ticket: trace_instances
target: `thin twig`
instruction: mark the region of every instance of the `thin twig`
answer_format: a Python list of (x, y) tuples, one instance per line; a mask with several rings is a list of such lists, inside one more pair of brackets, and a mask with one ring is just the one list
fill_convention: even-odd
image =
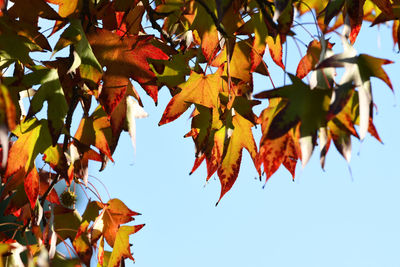
[(155, 12), (154, 11), (151, 7), (148, 1), (142, 1), (143, 4), (147, 13), (151, 24), (153, 28), (159, 32), (163, 39), (164, 39), (170, 44), (173, 49), (176, 45), (172, 39), (161, 27), (156, 21), (154, 17)]

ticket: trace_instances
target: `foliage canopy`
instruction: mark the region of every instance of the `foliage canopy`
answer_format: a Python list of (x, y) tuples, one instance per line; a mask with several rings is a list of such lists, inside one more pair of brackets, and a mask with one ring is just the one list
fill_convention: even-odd
[[(75, 208), (76, 194), (71, 188), (77, 185), (89, 188), (88, 161), (101, 161), (103, 170), (112, 158), (122, 131), (128, 132), (135, 146), (135, 119), (146, 117), (141, 98), (145, 93), (158, 103), (158, 92), (163, 86), (169, 89), (171, 96), (158, 125), (171, 123), (191, 108), (191, 127), (184, 137), (191, 137), (195, 145), (193, 172), (205, 161), (208, 181), (216, 172), (221, 184), (220, 201), (237, 180), (244, 148), (248, 151), (261, 178), (265, 173), (265, 182), (283, 165), (295, 178), (295, 169), (298, 159), (305, 167), (317, 143), (320, 149), (321, 167), (332, 142), (346, 160), (350, 161), (352, 136), (363, 140), (368, 133), (380, 141), (372, 116), (373, 103), (370, 77), (380, 78), (393, 91), (393, 86), (383, 67), (391, 61), (359, 53), (352, 47), (362, 26), (367, 20), (373, 25), (389, 22), (393, 29), (393, 42), (399, 45), (400, 0), (334, 0), (326, 1), (304, 0), (220, 0), (216, 1), (194, 0), (34, 0), (0, 0), (0, 82), (1, 206), (3, 214), (0, 236), (0, 265), (47, 265), (90, 264), (91, 257), (96, 255), (99, 266), (119, 266), (126, 258), (133, 259), (130, 249), (129, 236), (140, 230), (144, 225), (127, 226), (139, 213), (130, 210), (121, 200), (114, 198), (107, 202), (89, 201), (82, 215)], [(291, 83), (275, 89), (264, 55), (269, 54), (274, 65), (286, 72), (283, 56), (284, 45), (290, 40), (309, 43), (295, 74), (287, 73)], [(294, 30), (298, 26), (306, 28), (296, 20), (306, 15), (314, 18), (317, 36), (310, 35), (308, 40), (299, 40)], [(268, 77), (273, 89), (253, 94), (255, 73)], [(79, 104), (84, 112), (76, 132), (71, 131), (72, 118)], [(331, 36), (339, 38), (344, 53), (333, 54)], [(65, 243), (71, 255), (66, 257), (56, 250), (56, 244)], [(262, 138), (255, 141), (252, 128), (261, 125)], [(53, 187), (63, 181), (66, 185), (64, 193), (58, 194)], [(46, 20), (51, 22), (51, 29), (40, 29)], [(339, 81), (335, 68), (345, 68)], [(258, 104), (264, 108), (258, 116), (254, 111)], [(58, 39), (51, 44), (48, 39), (54, 35)], [(106, 251), (105, 242), (111, 247), (113, 251)]]

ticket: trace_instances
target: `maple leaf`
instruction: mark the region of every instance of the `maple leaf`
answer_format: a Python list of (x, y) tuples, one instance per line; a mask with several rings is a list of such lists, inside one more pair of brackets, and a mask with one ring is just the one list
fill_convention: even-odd
[(306, 84), (302, 82), (299, 78), (291, 74), (289, 74), (293, 84), (272, 90), (262, 92), (255, 95), (256, 98), (275, 98), (280, 97), (286, 99), (287, 101), (286, 107), (279, 111), (271, 122), (268, 133), (268, 138), (272, 139), (280, 137), (286, 133), (298, 123), (301, 122), (301, 136), (305, 136), (314, 135), (317, 129), (326, 124), (326, 116), (328, 112), (331, 93), (330, 90), (316, 88), (312, 89)]
[[(321, 53), (323, 49), (321, 44), (322, 43), (316, 40), (312, 40), (308, 45), (306, 54), (300, 61), (297, 67), (296, 74), (296, 76), (300, 78), (301, 79), (305, 77), (317, 64), (319, 62)], [(328, 43), (328, 48), (332, 48), (333, 45), (330, 43)]]
[(277, 171), (281, 164), (287, 163), (283, 165), (292, 173), (293, 179), (294, 177), (295, 166), (298, 158), (296, 151), (294, 147), (293, 135), (291, 131), (290, 131), (282, 136), (274, 139), (269, 139), (267, 136), (269, 128), (274, 116), (283, 107), (278, 103), (270, 102), (269, 107), (262, 111), (259, 120), (261, 122), (263, 135), (260, 141), (260, 147), (259, 154), (257, 160), (257, 165), (259, 169), (262, 163), (266, 174), (266, 181)]
[(346, 0), (330, 0), (325, 9), (325, 15), (324, 22), (327, 26), (332, 19), (333, 18), (338, 15), (338, 14), (342, 9), (344, 5), (345, 1)]
[(33, 25), (37, 25), (39, 17), (44, 18), (50, 20), (61, 20), (62, 18), (58, 15), (56, 11), (49, 6), (44, 0), (34, 0), (30, 1), (18, 0), (13, 0), (14, 4), (8, 11), (9, 15), (14, 18), (19, 18), (20, 20)]
[(159, 48), (153, 44), (154, 37), (149, 35), (125, 36), (123, 39), (117, 34), (104, 29), (97, 28), (86, 34), (95, 56), (101, 64), (107, 68), (103, 78), (104, 82), (99, 98), (107, 113), (110, 115), (126, 93), (129, 77), (137, 81), (153, 99), (157, 104), (158, 87), (156, 84), (156, 74), (151, 70), (148, 59), (167, 60), (168, 56)]
[(225, 83), (221, 77), (219, 73), (212, 74), (206, 75), (192, 72), (188, 80), (184, 83), (178, 86), (182, 90), (174, 96), (170, 101), (167, 106), (159, 123), (161, 125), (172, 121), (176, 119), (188, 109), (192, 103), (198, 104), (210, 108), (217, 108), (219, 104), (218, 101), (219, 92), (222, 91), (223, 86)]
[(360, 106), (360, 139), (363, 140), (368, 130), (370, 113), (370, 108), (372, 100), (370, 77), (376, 77), (384, 81), (393, 91), (393, 87), (389, 78), (381, 66), (393, 63), (392, 61), (373, 57), (365, 54), (355, 55), (356, 51), (345, 41), (343, 42), (345, 49), (344, 53), (332, 56), (326, 59), (317, 66), (317, 68), (332, 67), (345, 67), (345, 72), (340, 83), (343, 84), (350, 81), (353, 81), (358, 89), (358, 93)]
[(27, 175), (24, 182), (24, 187), (32, 209), (34, 208), (39, 195), (39, 174), (36, 168), (34, 166), (32, 169)]
[(51, 69), (43, 68), (26, 75), (24, 78), (25, 83), (30, 84), (42, 84), (32, 99), (27, 116), (27, 120), (37, 113), (42, 109), (44, 101), (48, 102), (47, 109), (48, 125), (50, 133), (52, 137), (52, 142), (53, 146), (56, 144), (61, 133), (64, 123), (64, 118), (66, 115), (68, 110), (68, 106), (59, 80), (57, 70)]
[(346, 12), (348, 16), (349, 17), (351, 30), (349, 38), (352, 45), (355, 41), (361, 28), (361, 27), (363, 20), (364, 13), (363, 6), (365, 2), (365, 0), (346, 0), (345, 4)]
[(152, 63), (151, 66), (153, 71), (157, 77), (157, 82), (160, 86), (165, 85), (169, 88), (172, 89), (181, 84), (185, 82), (185, 76), (190, 75), (190, 68), (188, 65), (188, 61), (194, 56), (195, 50), (189, 50), (184, 53), (180, 53), (172, 56), (168, 61), (155, 61), (161, 63), (164, 67), (162, 73), (158, 73)]
[(79, 14), (80, 9), (81, 10), (83, 2), (81, 1), (83, 0), (45, 0), (48, 2), (59, 6), (58, 13), (61, 17), (65, 18), (72, 15), (73, 14)]
[(275, 9), (274, 16), (273, 20), (278, 22), (278, 30), (280, 34), (283, 41), (284, 43), (286, 40), (286, 35), (290, 32), (292, 23), (293, 23), (294, 11), (292, 0), (276, 0), (274, 1), (275, 5)]
[(111, 255), (108, 264), (108, 266), (115, 267), (119, 266), (120, 263), (122, 259), (128, 258), (134, 261), (134, 259), (131, 254), (130, 249), (129, 236), (135, 233), (141, 229), (144, 225), (143, 223), (142, 225), (130, 226), (121, 226), (118, 230), (116, 234), (115, 241)]
[(67, 170), (68, 172), (68, 163), (62, 148), (62, 144), (58, 144), (55, 146), (51, 146), (46, 149), (43, 154), (43, 161), (49, 164), (52, 169), (58, 173), (64, 178), (68, 178)]
[(73, 44), (74, 49), (76, 52), (77, 60), (80, 62), (79, 67), (79, 74), (83, 79), (96, 84), (99, 82), (102, 72), (102, 67), (93, 53), (93, 52), (82, 26), (80, 20), (76, 19), (70, 19), (70, 25), (61, 35), (54, 48), (53, 54), (62, 49), (68, 46)]
[(135, 150), (136, 147), (136, 119), (139, 118), (146, 118), (148, 115), (146, 111), (134, 100), (128, 96), (127, 101), (127, 108), (125, 126), (131, 138), (132, 145)]
[[(252, 53), (252, 49), (250, 43), (249, 45), (248, 40), (243, 40), (235, 43), (232, 54), (231, 55), (226, 46), (222, 52), (216, 57), (212, 63), (213, 66), (219, 67), (224, 66), (224, 75), (239, 79), (246, 83), (252, 83), (252, 69), (255, 71), (259, 71), (261, 74), (268, 75), (268, 70), (264, 68), (263, 62), (259, 61), (258, 65), (252, 62), (248, 55)], [(229, 55), (231, 58), (229, 64), (229, 74), (228, 72), (227, 59)]]
[(88, 230), (89, 222), (87, 221), (83, 221), (81, 225), (79, 227), (76, 235), (72, 242), (72, 244), (80, 259), (88, 266), (90, 266), (90, 261), (92, 256), (93, 250), (88, 237), (88, 233), (87, 228)]
[(229, 143), (224, 149), (223, 158), (217, 172), (221, 183), (221, 192), (220, 197), (217, 203), (218, 204), (221, 199), (231, 188), (235, 182), (238, 176), (240, 168), (242, 156), (242, 151), (244, 147), (247, 150), (252, 158), (258, 172), (260, 172), (256, 162), (257, 152), (257, 147), (251, 129), (254, 125), (249, 121), (244, 118), (237, 113), (234, 117), (233, 115), (232, 123), (234, 128), (231, 135), (228, 139)]
[(31, 168), (32, 168), (37, 155), (44, 152), (47, 148), (51, 146), (51, 139), (48, 128), (46, 120), (37, 121), (35, 118), (31, 120), (26, 122), (21, 123), (13, 132), (18, 138), (9, 151), (6, 171), (3, 177), (7, 178), (11, 175), (18, 171), (19, 169), (23, 168), (25, 173), (28, 173)]
[[(205, 6), (201, 5), (198, 1), (193, 1), (192, 13), (184, 16), (190, 24), (189, 30), (193, 30), (195, 39), (201, 45), (201, 49), (207, 61), (211, 61), (219, 50), (219, 36), (217, 28), (209, 12), (216, 16), (217, 12), (216, 6), (214, 1), (208, 1), (207, 4), (208, 10), (205, 9)], [(195, 37), (198, 36), (198, 38)]]
[[(0, 123), (6, 125), (8, 129), (13, 130), (15, 129), (17, 120), (16, 117), (16, 109), (15, 104), (10, 93), (11, 90), (6, 86), (4, 84), (0, 84)], [(2, 145), (3, 147), (7, 144), (3, 143)], [(8, 144), (8, 139), (7, 142)]]
[(53, 210), (54, 214), (54, 229), (57, 233), (60, 239), (64, 240), (68, 238), (72, 241), (74, 240), (77, 234), (76, 230), (80, 227), (82, 219), (79, 213), (76, 209), (67, 208), (59, 205), (55, 205)]
[(75, 138), (80, 142), (88, 146), (92, 145), (99, 149), (103, 153), (110, 159), (113, 161), (109, 145), (112, 139), (112, 133), (110, 127), (110, 123), (104, 111), (101, 106), (98, 106), (94, 112), (88, 117), (83, 117), (75, 134)]
[(131, 216), (141, 215), (140, 214), (129, 209), (121, 200), (117, 199), (110, 199), (105, 205), (103, 204), (104, 209), (101, 215), (101, 219), (97, 219), (93, 228), (97, 230), (96, 237), (100, 234), (104, 235), (104, 237), (108, 244), (112, 247), (114, 246), (116, 240), (116, 236), (121, 224), (125, 224), (135, 219)]
[(102, 162), (103, 160), (100, 154), (95, 151), (89, 147), (78, 142), (74, 142), (69, 145), (69, 151), (68, 158), (70, 162), (70, 165), (67, 172), (68, 172), (66, 179), (67, 184), (70, 185), (74, 177), (77, 178), (81, 178), (86, 186), (88, 182), (88, 164), (89, 160), (92, 160)]
[(0, 60), (1, 58), (0, 67), (4, 68), (17, 61), (19, 61), (26, 65), (34, 65), (29, 53), (33, 51), (42, 51), (41, 47), (34, 43), (26, 37), (20, 35), (12, 28), (8, 24), (7, 20), (0, 17), (0, 28), (1, 32), (0, 37)]
[(51, 48), (49, 43), (47, 39), (43, 34), (39, 32), (40, 28), (34, 24), (24, 21), (20, 20), (16, 21), (11, 19), (8, 17), (2, 17), (1, 20), (5, 23), (6, 23), (8, 28), (11, 29), (20, 36), (23, 36), (27, 38), (33, 43), (37, 45), (41, 48), (45, 50), (51, 51)]
[[(127, 95), (125, 96), (114, 110), (110, 117), (110, 121), (113, 139), (110, 145), (111, 152), (113, 153), (118, 143), (118, 140), (123, 129), (128, 132), (131, 138), (132, 144), (135, 150), (136, 144), (136, 125), (135, 118), (144, 118), (148, 116), (144, 109), (134, 100), (129, 96), (127, 90)], [(127, 87), (129, 91), (133, 92), (133, 86), (131, 85)]]

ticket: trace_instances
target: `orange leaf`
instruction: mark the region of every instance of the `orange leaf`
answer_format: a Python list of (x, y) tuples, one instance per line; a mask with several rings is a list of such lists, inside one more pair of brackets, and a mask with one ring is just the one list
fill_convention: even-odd
[(24, 182), (24, 187), (32, 209), (35, 207), (36, 201), (39, 195), (39, 175), (36, 168), (34, 166), (32, 169), (27, 175)]
[(163, 125), (176, 119), (188, 109), (192, 103), (198, 104), (210, 108), (214, 108), (218, 107), (218, 98), (219, 92), (223, 90), (221, 87), (224, 82), (219, 73), (211, 74), (209, 75), (199, 74), (195, 72), (192, 72), (188, 80), (184, 83), (180, 85), (181, 91), (172, 98), (168, 104), (158, 125)]
[[(308, 46), (306, 55), (301, 59), (298, 65), (296, 72), (296, 76), (297, 76), (301, 79), (305, 77), (316, 65), (319, 61), (321, 52), (322, 50), (321, 44), (318, 40), (314, 40), (310, 42)], [(328, 42), (328, 48), (332, 48), (332, 44)]]
[[(187, 15), (184, 17), (189, 21), (190, 25), (190, 30), (198, 32), (198, 37), (200, 38), (196, 41), (201, 44), (201, 48), (204, 55), (207, 61), (211, 61), (219, 50), (219, 38), (217, 28), (214, 22), (211, 17), (202, 5), (195, 1), (194, 0), (193, 10), (194, 14)], [(208, 1), (207, 5), (211, 11), (216, 15), (216, 11), (215, 1)]]
[(100, 94), (100, 102), (104, 105), (106, 112), (110, 115), (121, 100), (125, 93), (129, 78), (136, 80), (154, 100), (157, 104), (158, 87), (156, 83), (156, 77), (149, 64), (148, 59), (168, 60), (168, 56), (160, 49), (153, 45), (154, 37), (149, 35), (127, 36), (123, 38), (117, 34), (107, 30), (96, 28), (87, 34), (87, 38), (91, 46), (96, 57), (102, 66), (107, 68), (105, 75), (103, 88)]
[(99, 105), (90, 117), (83, 117), (74, 137), (82, 143), (89, 146), (93, 145), (96, 147), (109, 158), (113, 161), (109, 144), (111, 140), (112, 135), (110, 127), (110, 123), (103, 109)]
[(115, 243), (118, 230), (121, 224), (127, 223), (133, 220), (132, 216), (140, 215), (140, 214), (129, 209), (121, 200), (117, 199), (112, 199), (108, 201), (104, 211), (103, 220), (104, 225), (103, 229), (103, 233), (106, 240), (108, 244), (113, 248)]
[(267, 38), (267, 42), (270, 54), (274, 62), (283, 69), (285, 68), (285, 67), (282, 60), (282, 46), (281, 39), (280, 35), (277, 35), (275, 39), (275, 41), (273, 37), (269, 36)]
[(231, 188), (235, 182), (238, 176), (240, 168), (242, 153), (243, 148), (246, 148), (252, 158), (258, 172), (260, 172), (258, 167), (256, 163), (257, 151), (257, 147), (253, 137), (252, 131), (251, 129), (254, 125), (250, 122), (238, 114), (236, 114), (233, 118), (232, 122), (234, 127), (232, 134), (229, 139), (229, 143), (224, 154), (223, 159), (218, 169), (218, 174), (221, 184), (221, 192), (220, 197), (217, 203), (218, 204), (221, 199)]

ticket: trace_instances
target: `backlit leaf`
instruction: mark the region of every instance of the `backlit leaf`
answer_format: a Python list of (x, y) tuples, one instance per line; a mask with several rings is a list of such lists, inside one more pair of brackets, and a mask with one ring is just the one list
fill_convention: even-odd
[(229, 191), (235, 182), (238, 176), (240, 168), (242, 156), (242, 151), (244, 147), (249, 153), (256, 167), (257, 148), (256, 144), (254, 140), (251, 128), (254, 126), (253, 124), (238, 114), (233, 117), (233, 124), (234, 128), (230, 137), (229, 138), (229, 143), (224, 154), (222, 162), (218, 169), (218, 174), (221, 184), (221, 192), (220, 197), (217, 204), (225, 194), (225, 193)]
[(43, 69), (36, 72), (30, 74), (33, 76), (37, 73), (39, 81), (41, 85), (36, 94), (33, 96), (27, 117), (30, 118), (41, 110), (43, 106), (44, 101), (47, 101), (47, 115), (49, 122), (48, 124), (51, 136), (52, 136), (52, 142), (53, 146), (56, 144), (61, 133), (62, 129), (64, 125), (64, 118), (66, 115), (68, 110), (68, 106), (59, 80), (57, 70), (55, 69)]
[(5, 174), (5, 177), (8, 177), (16, 172), (20, 169), (23, 168), (26, 173), (32, 168), (37, 155), (44, 152), (47, 148), (51, 146), (51, 139), (47, 125), (47, 121), (37, 121), (36, 119), (32, 119), (19, 125), (13, 132), (18, 138), (9, 151), (8, 158), (8, 162)]
[(108, 266), (111, 267), (118, 267), (122, 259), (128, 258), (134, 261), (134, 259), (131, 254), (130, 249), (129, 236), (135, 233), (141, 229), (144, 225), (143, 223), (142, 225), (130, 226), (121, 226), (116, 234), (115, 241), (112, 253), (109, 260)]
[(168, 104), (160, 121), (159, 124), (160, 125), (170, 122), (176, 119), (188, 109), (192, 103), (198, 104), (206, 107), (213, 108), (218, 108), (218, 97), (219, 93), (222, 89), (224, 82), (218, 73), (206, 75), (192, 72), (188, 80), (184, 83), (178, 87), (182, 90), (172, 98)]
[(102, 29), (97, 28), (88, 33), (87, 37), (95, 55), (101, 65), (106, 67), (107, 71), (105, 72), (103, 88), (100, 94), (100, 102), (104, 105), (106, 112), (110, 115), (121, 100), (127, 90), (126, 86), (131, 78), (137, 81), (153, 99), (157, 104), (158, 87), (156, 84), (156, 74), (151, 70), (148, 59), (167, 60), (168, 56), (160, 49), (153, 45), (154, 37), (149, 35), (126, 36), (122, 39), (118, 34)]

